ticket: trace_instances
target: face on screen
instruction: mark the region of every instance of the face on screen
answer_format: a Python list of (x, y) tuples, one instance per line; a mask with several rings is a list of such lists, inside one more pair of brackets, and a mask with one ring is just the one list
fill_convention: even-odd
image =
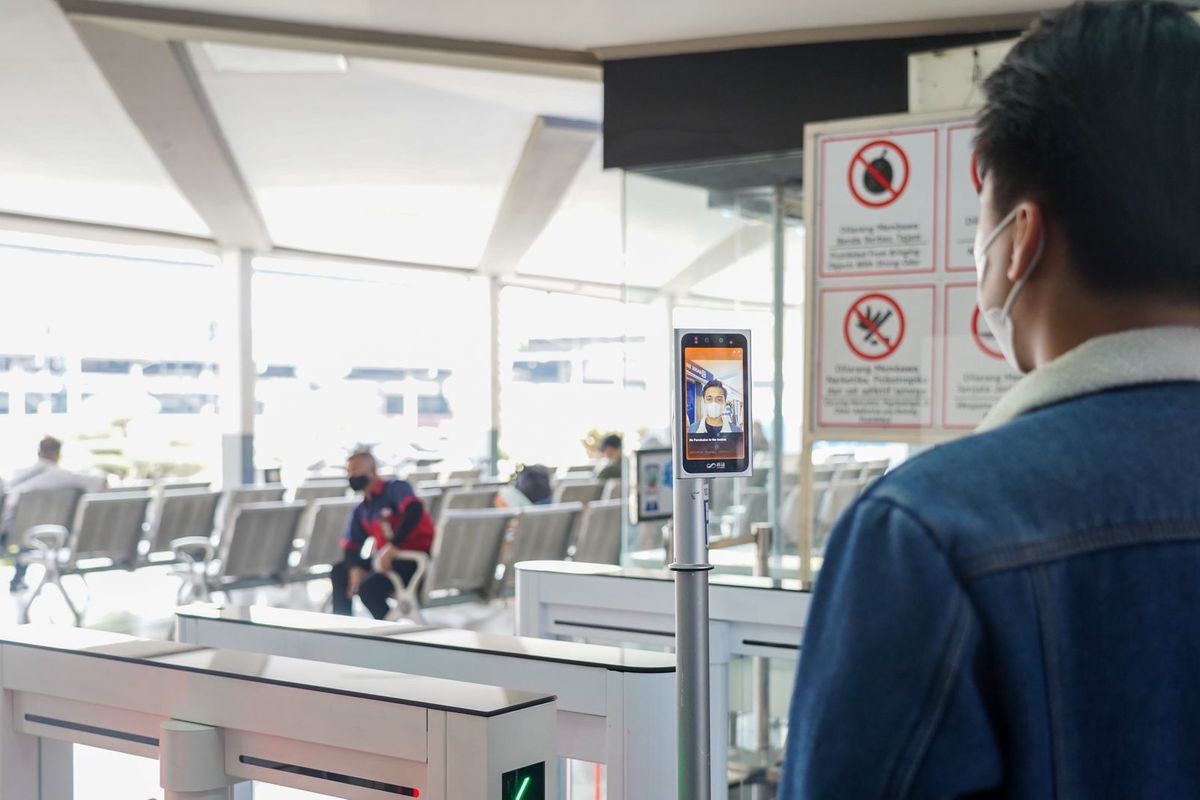
[(748, 414), (747, 387), (747, 350), (744, 336), (735, 334), (720, 335), (689, 335), (684, 337), (682, 352), (682, 380), (683, 457), (690, 471), (712, 474), (741, 471), (747, 462), (746, 423)]

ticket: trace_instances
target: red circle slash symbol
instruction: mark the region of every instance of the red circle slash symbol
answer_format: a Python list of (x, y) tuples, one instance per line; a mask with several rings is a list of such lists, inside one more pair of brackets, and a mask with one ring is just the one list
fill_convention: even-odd
[(908, 185), (910, 174), (909, 161), (906, 154), (898, 145), (886, 140), (876, 140), (860, 148), (851, 160), (848, 178), (850, 191), (858, 202), (868, 208), (883, 208), (889, 206), (901, 197)]
[(851, 305), (844, 322), (844, 334), (846, 343), (854, 354), (865, 360), (878, 361), (889, 357), (897, 350), (904, 338), (906, 326), (904, 315), (898, 303), (889, 296), (877, 293), (862, 296)]
[(1004, 355), (996, 344), (994, 336), (983, 321), (980, 309), (976, 305), (972, 318), (972, 337), (976, 344), (985, 355), (997, 360), (1004, 360)]

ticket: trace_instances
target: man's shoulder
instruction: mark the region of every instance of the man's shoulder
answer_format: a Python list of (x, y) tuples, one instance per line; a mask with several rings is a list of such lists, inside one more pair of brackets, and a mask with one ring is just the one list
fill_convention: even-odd
[(395, 499), (403, 499), (414, 496), (415, 492), (411, 484), (407, 480), (396, 478), (386, 479), (385, 486), (385, 491), (390, 498)]

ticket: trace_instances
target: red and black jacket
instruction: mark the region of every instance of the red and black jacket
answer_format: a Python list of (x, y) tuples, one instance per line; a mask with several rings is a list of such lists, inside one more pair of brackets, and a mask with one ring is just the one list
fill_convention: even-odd
[(348, 565), (370, 568), (370, 562), (361, 555), (368, 538), (373, 539), (376, 553), (389, 543), (398, 549), (431, 552), (435, 531), (433, 520), (409, 484), (400, 480), (380, 480), (367, 494), (362, 503), (355, 509), (342, 543)]

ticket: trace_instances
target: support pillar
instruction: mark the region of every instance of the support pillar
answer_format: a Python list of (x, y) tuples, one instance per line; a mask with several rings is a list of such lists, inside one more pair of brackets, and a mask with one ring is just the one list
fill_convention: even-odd
[(771, 468), (768, 487), (769, 499), (768, 521), (774, 529), (782, 534), (774, 537), (774, 555), (782, 555), (783, 537), (783, 513), (784, 429), (783, 401), (784, 385), (784, 325), (786, 312), (784, 299), (785, 279), (785, 188), (781, 185), (774, 190), (772, 232), (773, 279), (772, 309), (774, 322), (773, 331), (773, 370), (772, 387), (774, 399), (774, 411), (771, 423)]
[(488, 279), (489, 305), (489, 398), (490, 408), (488, 442), (488, 456), (491, 475), (498, 474), (500, 457), (499, 440), (500, 436), (501, 366), (500, 329), (500, 294), (501, 286), (499, 276), (492, 275)]
[(256, 405), (255, 392), (256, 371), (253, 359), (252, 318), (252, 252), (244, 249), (231, 249), (223, 252), (219, 266), (223, 315), (218, 319), (219, 399), (222, 451), (222, 484), (226, 488), (254, 483), (254, 429)]

